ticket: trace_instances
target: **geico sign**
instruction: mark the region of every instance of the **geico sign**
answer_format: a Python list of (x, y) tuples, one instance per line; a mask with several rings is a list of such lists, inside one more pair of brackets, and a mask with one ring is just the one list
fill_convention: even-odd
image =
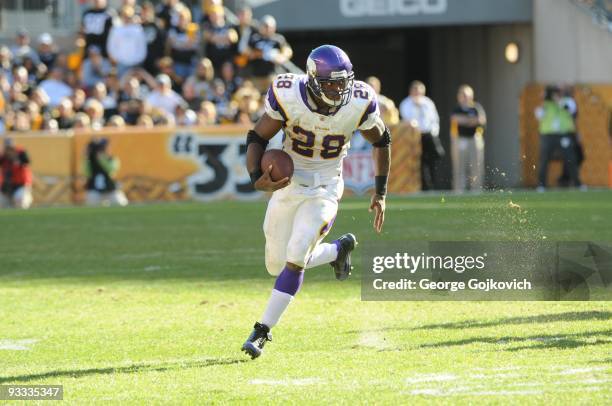
[(340, 0), (340, 8), (341, 14), (345, 17), (386, 16), (401, 15), (416, 15), (420, 13), (427, 14), (439, 14), (447, 11), (447, 0)]

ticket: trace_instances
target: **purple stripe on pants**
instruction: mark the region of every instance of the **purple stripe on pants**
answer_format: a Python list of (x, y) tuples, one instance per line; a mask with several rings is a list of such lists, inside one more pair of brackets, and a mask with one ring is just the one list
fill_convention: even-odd
[(286, 266), (276, 279), (274, 289), (295, 296), (299, 290), (303, 282), (304, 274), (303, 270), (298, 272), (290, 270)]
[(329, 223), (325, 224), (321, 229), (319, 235), (323, 235), (329, 231), (332, 227), (335, 221), (336, 217), (337, 216), (334, 216)]

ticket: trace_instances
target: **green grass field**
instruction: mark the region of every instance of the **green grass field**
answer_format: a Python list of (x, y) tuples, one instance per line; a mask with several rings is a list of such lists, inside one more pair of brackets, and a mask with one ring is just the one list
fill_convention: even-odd
[[(159, 204), (124, 208), (55, 208), (0, 212), (0, 384), (64, 384), (64, 399), (76, 403), (164, 404), (215, 403), (361, 403), (382, 404), (439, 403), (612, 404), (612, 304), (608, 302), (364, 302), (360, 301), (359, 248), (354, 258), (357, 267), (351, 280), (337, 283), (329, 266), (308, 270), (303, 288), (279, 324), (263, 356), (252, 362), (239, 349), (265, 305), (274, 280), (264, 270), (262, 222), (266, 202), (222, 202), (214, 203)], [(365, 243), (376, 240), (589, 240), (612, 241), (612, 191), (535, 193), (517, 192), (458, 197), (452, 195), (389, 199), (386, 225), (382, 237), (373, 232), (366, 198), (344, 199), (331, 238), (351, 230)], [(523, 207), (510, 207), (510, 201)]]

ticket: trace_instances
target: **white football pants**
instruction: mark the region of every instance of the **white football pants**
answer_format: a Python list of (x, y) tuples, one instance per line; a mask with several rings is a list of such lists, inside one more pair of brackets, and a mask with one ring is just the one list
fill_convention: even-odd
[(266, 270), (273, 276), (279, 275), (287, 262), (304, 267), (313, 251), (330, 230), (336, 215), (338, 207), (338, 203), (343, 191), (343, 183), (340, 179), (338, 183), (330, 185), (323, 185), (316, 187), (305, 187), (293, 182), (287, 187), (274, 192), (268, 204), (263, 227), (266, 239), (265, 254)]

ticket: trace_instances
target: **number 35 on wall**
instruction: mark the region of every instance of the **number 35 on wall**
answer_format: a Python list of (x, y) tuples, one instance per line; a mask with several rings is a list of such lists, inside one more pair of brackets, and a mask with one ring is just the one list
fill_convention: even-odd
[(205, 200), (216, 197), (221, 194), (225, 194), (239, 198), (249, 198), (256, 197), (261, 193), (254, 190), (246, 170), (246, 143), (242, 138), (232, 137), (202, 137), (192, 134), (177, 134), (171, 139), (170, 146), (171, 154), (180, 157), (189, 158), (197, 163), (198, 170), (187, 177), (187, 181), (194, 198)]

